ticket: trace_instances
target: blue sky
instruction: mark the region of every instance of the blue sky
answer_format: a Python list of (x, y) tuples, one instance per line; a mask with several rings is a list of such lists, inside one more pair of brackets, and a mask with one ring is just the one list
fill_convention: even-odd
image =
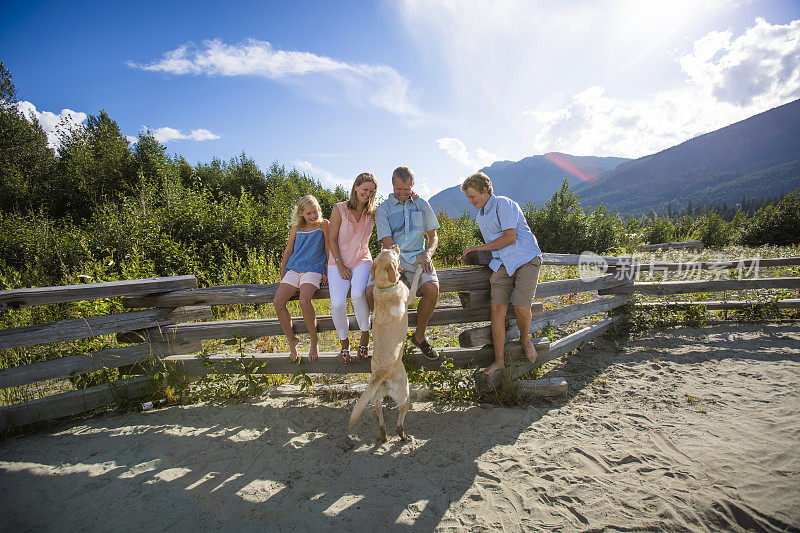
[(246, 151), (263, 168), (275, 161), (319, 178), (325, 185), (349, 184), (358, 173), (368, 170), (378, 177), (382, 193), (388, 193), (391, 171), (403, 163), (416, 171), (419, 192), (425, 196), (455, 184), (485, 164), (556, 151), (579, 155), (640, 157), (800, 97), (800, 1), (639, 0), (577, 1), (405, 1), (377, 2), (47, 2), (18, 2), (4, 7), (0, 31), (0, 58), (12, 72), (24, 112), (36, 115), (49, 132), (67, 114), (77, 123), (105, 108), (132, 139), (145, 127), (153, 131), (169, 150), (197, 163), (229, 158)]

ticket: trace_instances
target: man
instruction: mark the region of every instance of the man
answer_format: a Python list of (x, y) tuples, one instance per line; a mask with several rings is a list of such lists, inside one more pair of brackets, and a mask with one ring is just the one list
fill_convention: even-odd
[[(384, 249), (396, 244), (400, 249), (400, 266), (404, 276), (410, 285), (418, 265), (422, 267), (420, 282), (421, 299), (417, 308), (417, 325), (411, 341), (427, 359), (436, 360), (440, 356), (426, 339), (425, 330), (436, 306), (439, 290), (438, 278), (432, 262), (432, 257), (438, 244), (437, 230), (439, 223), (431, 207), (425, 199), (412, 197), (414, 178), (413, 172), (408, 167), (402, 166), (394, 170), (392, 177), (393, 193), (377, 208), (375, 216), (377, 235)], [(366, 293), (369, 305), (373, 308), (374, 281), (370, 280)], [(427, 247), (425, 242), (427, 236)]]
[(509, 303), (513, 304), (518, 327), (521, 333), (521, 342), (527, 358), (532, 363), (536, 361), (537, 354), (530, 337), (531, 305), (535, 294), (542, 257), (542, 253), (518, 203), (506, 197), (494, 195), (491, 181), (484, 173), (476, 173), (467, 178), (461, 186), (469, 201), (478, 211), (476, 220), (486, 244), (466, 248), (462, 255), (462, 261), (470, 251), (491, 251), (493, 258), (489, 266), (493, 272), (490, 278), (491, 292), (491, 327), (495, 358), (494, 362), (482, 372), (488, 374), (504, 368), (505, 319)]

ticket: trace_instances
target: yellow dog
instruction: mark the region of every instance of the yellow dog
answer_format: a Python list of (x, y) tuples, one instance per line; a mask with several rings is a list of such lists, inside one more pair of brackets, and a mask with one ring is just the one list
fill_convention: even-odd
[(371, 361), (371, 376), (367, 389), (357, 401), (350, 418), (350, 427), (355, 424), (368, 403), (372, 400), (379, 421), (380, 435), (379, 440), (383, 442), (387, 440), (386, 430), (382, 412), (383, 396), (390, 395), (398, 406), (399, 412), (396, 432), (403, 441), (411, 440), (403, 428), (404, 418), (410, 407), (409, 385), (402, 359), (404, 345), (408, 328), (408, 316), (407, 307), (410, 299), (414, 298), (422, 270), (420, 266), (417, 270), (410, 290), (400, 281), (399, 260), (400, 248), (395, 244), (392, 248), (381, 250), (371, 268), (372, 277), (375, 281), (374, 299), (373, 338), (373, 355)]

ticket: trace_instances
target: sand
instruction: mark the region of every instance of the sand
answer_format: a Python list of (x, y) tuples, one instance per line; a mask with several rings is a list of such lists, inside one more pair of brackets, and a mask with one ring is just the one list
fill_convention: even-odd
[[(278, 397), (237, 405), (174, 406), (147, 412), (94, 418), (33, 435), (13, 437), (0, 443), (0, 529), (7, 531), (103, 531), (162, 530), (301, 531), (508, 530), (601, 531), (605, 530), (768, 531), (800, 530), (800, 333), (794, 323), (664, 329), (621, 343), (606, 339), (564, 358), (552, 374), (569, 379), (569, 398), (520, 408), (440, 405), (416, 402), (406, 420), (406, 430), (415, 437), (413, 443), (376, 443), (377, 423), (370, 410), (353, 430), (346, 428), (353, 398), (335, 402), (318, 398)], [(396, 419), (395, 409), (386, 414), (390, 428)]]

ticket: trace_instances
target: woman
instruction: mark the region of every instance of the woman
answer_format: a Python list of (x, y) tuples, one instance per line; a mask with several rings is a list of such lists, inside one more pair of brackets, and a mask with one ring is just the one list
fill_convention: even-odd
[(339, 364), (346, 364), (350, 361), (349, 342), (349, 323), (347, 315), (346, 297), (349, 289), (358, 325), (361, 332), (361, 338), (357, 353), (359, 360), (369, 356), (369, 329), (370, 312), (365, 294), (365, 290), (370, 277), (370, 270), (372, 259), (368, 244), (374, 227), (375, 195), (377, 188), (377, 182), (373, 175), (366, 172), (358, 175), (352, 187), (349, 201), (336, 203), (331, 214), (328, 233), (329, 244), (328, 275), (332, 319), (340, 340), (341, 348), (339, 355)]

